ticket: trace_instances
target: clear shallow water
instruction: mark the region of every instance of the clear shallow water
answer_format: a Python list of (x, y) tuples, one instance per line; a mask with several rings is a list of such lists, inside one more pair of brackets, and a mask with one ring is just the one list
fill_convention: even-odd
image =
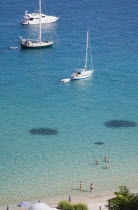
[[(1, 33), (0, 36), (0, 55), (1, 59), (0, 82), (0, 113), (1, 117), (0, 122), (0, 204), (14, 203), (23, 200), (35, 200), (46, 198), (50, 200), (57, 197), (61, 198), (70, 195), (74, 197), (89, 197), (89, 183), (94, 182), (94, 196), (105, 195), (110, 194), (117, 190), (119, 185), (125, 184), (135, 192), (138, 188), (137, 174), (138, 168), (137, 142), (138, 136), (138, 127), (122, 128), (115, 129), (107, 128), (104, 123), (111, 120), (127, 120), (137, 122), (138, 116), (137, 83), (138, 79), (136, 53), (137, 46), (136, 33), (136, 1), (122, 1), (90, 1), (86, 0), (79, 3), (75, 1), (70, 2), (66, 1), (58, 3), (54, 0), (48, 3), (49, 13), (56, 15), (60, 15), (60, 19), (56, 24), (50, 25), (47, 30), (52, 31), (56, 31), (59, 37), (60, 41), (50, 49), (36, 50), (19, 50), (12, 51), (8, 50), (8, 46), (16, 46), (18, 41), (18, 35), (25, 37), (37, 37), (38, 26), (24, 27), (19, 24), (26, 9), (31, 11), (34, 7), (32, 2), (25, 1), (11, 2), (8, 0), (2, 4), (1, 11), (2, 20), (0, 24)], [(69, 77), (76, 68), (81, 68), (84, 64), (85, 43), (86, 33), (88, 26), (90, 30), (94, 61), (95, 71), (93, 77), (84, 80), (72, 82), (65, 84), (61, 83), (60, 79)], [(32, 135), (28, 132), (31, 128), (49, 128), (56, 129), (59, 134), (50, 136)], [(104, 170), (105, 164), (102, 159), (106, 156), (111, 158), (110, 169)], [(84, 191), (81, 195), (78, 189), (80, 179), (84, 182)], [(94, 145), (98, 141), (104, 142), (104, 145)], [(100, 166), (94, 165), (97, 158), (100, 162)], [(43, 36), (45, 36), (45, 26), (43, 26)]]

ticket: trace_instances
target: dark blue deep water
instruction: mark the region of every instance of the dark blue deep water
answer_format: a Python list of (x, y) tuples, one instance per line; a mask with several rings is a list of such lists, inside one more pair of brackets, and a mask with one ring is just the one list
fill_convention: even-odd
[[(25, 11), (32, 12), (39, 7), (37, 0), (30, 1), (26, 0), (5, 0), (0, 3), (0, 115), (0, 204), (15, 203), (25, 200), (33, 200), (46, 199), (49, 203), (53, 198), (59, 200), (70, 195), (77, 199), (77, 197), (89, 198), (89, 183), (94, 182), (93, 196), (111, 195), (119, 186), (123, 184), (133, 191), (137, 191), (138, 187), (137, 173), (138, 169), (138, 89), (137, 32), (137, 8), (138, 4), (136, 0), (81, 0), (59, 1), (53, 0), (49, 1), (43, 0), (44, 4), (47, 8), (49, 15), (56, 15), (61, 18), (55, 23), (42, 26), (42, 39), (46, 39), (47, 32), (53, 34), (54, 39), (59, 39), (57, 43), (50, 49), (21, 50), (18, 42), (20, 36), (27, 38), (38, 38), (38, 25), (24, 26), (20, 24)], [(84, 67), (86, 32), (89, 28), (90, 34), (95, 71), (92, 77), (84, 80), (74, 81), (64, 84), (60, 82), (61, 79), (70, 77), (75, 68), (80, 68)], [(110, 168), (105, 170), (104, 156), (111, 157)], [(54, 135), (40, 135), (41, 128), (49, 129)], [(81, 179), (84, 183), (84, 192), (80, 193), (78, 188)], [(9, 46), (18, 46), (17, 50), (9, 50)], [(95, 165), (96, 160), (100, 161), (99, 166)], [(37, 131), (38, 135), (33, 133), (32, 131)]]

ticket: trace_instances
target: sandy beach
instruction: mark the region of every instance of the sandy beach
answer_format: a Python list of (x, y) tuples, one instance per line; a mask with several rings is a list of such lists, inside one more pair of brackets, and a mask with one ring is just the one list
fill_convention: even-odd
[[(99, 210), (101, 205), (101, 210), (107, 210), (108, 208), (108, 200), (112, 198), (113, 196), (112, 194), (111, 196), (97, 197), (91, 198), (85, 199), (87, 198), (81, 199), (77, 199), (72, 202), (73, 203), (77, 203), (79, 202), (87, 204), (89, 210)], [(28, 210), (30, 206), (38, 202), (33, 201), (30, 201), (30, 205), (26, 207), (18, 207), (17, 204), (14, 204), (10, 205), (9, 203), (9, 210)], [(52, 203), (46, 203), (46, 201), (45, 200), (41, 200), (41, 202), (46, 204), (48, 205), (53, 209), (57, 207), (58, 202), (60, 202), (60, 200), (58, 201), (55, 199), (54, 198)], [(6, 210), (7, 208), (7, 206), (0, 206), (0, 210)]]

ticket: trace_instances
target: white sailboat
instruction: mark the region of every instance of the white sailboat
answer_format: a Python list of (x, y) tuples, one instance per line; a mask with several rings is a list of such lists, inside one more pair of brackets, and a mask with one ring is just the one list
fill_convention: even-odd
[(41, 48), (53, 46), (52, 45), (56, 42), (52, 41), (42, 41), (42, 34), (41, 30), (42, 32), (41, 21), (41, 0), (39, 0), (39, 36), (38, 40), (28, 39), (22, 39), (24, 38), (20, 37), (20, 44), (22, 48), (33, 48), (31, 49), (36, 48)]
[[(77, 71), (71, 75), (71, 78), (74, 80), (83, 79), (88, 77), (92, 75), (94, 71), (92, 57), (91, 49), (90, 45), (89, 32), (88, 30), (87, 32), (86, 47), (86, 54), (85, 61), (85, 65), (83, 69), (77, 69)], [(89, 71), (87, 67), (88, 63), (88, 53), (90, 53), (90, 66), (91, 64)]]

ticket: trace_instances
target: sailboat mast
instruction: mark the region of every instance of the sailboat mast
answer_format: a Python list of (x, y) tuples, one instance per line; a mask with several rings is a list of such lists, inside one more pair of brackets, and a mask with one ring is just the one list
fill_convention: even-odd
[(84, 69), (86, 70), (87, 69), (87, 65), (88, 55), (88, 44), (89, 36), (89, 32), (87, 30), (87, 34), (86, 47), (86, 52), (85, 65)]
[(39, 42), (41, 42), (41, 0), (39, 0)]

